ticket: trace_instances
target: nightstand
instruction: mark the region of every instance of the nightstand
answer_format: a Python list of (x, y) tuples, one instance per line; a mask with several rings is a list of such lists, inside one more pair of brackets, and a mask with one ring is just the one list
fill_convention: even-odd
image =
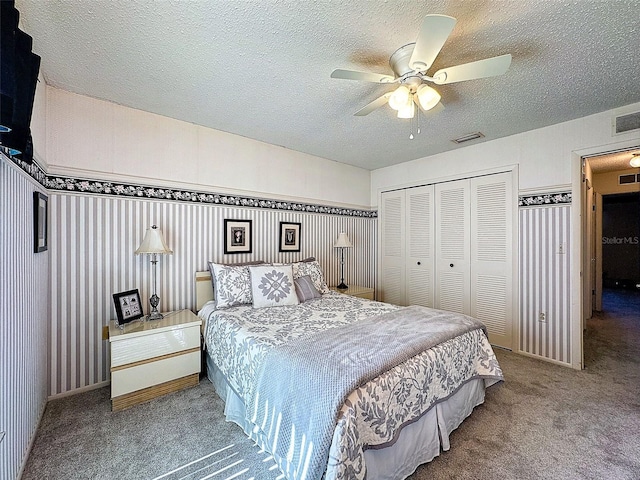
[(201, 342), (200, 330), (202, 321), (190, 309), (166, 313), (161, 320), (130, 322), (120, 329), (115, 321), (111, 321), (109, 327), (111, 387), (112, 411), (120, 410), (148, 401), (159, 396), (198, 384), (201, 367)]
[(335, 287), (329, 287), (331, 290), (348, 295), (373, 300), (375, 296), (373, 288), (366, 287), (354, 285), (351, 285), (346, 290), (338, 289)]

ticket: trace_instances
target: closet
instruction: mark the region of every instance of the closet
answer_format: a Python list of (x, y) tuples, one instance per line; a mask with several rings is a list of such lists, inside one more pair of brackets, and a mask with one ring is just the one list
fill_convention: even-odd
[(512, 171), (381, 193), (380, 228), (381, 252), (379, 296), (382, 301), (402, 305), (414, 304), (462, 313), (476, 317), (485, 323), (492, 344), (512, 349), (512, 324), (515, 318), (514, 257), (517, 253), (515, 247), (514, 218), (515, 210)]

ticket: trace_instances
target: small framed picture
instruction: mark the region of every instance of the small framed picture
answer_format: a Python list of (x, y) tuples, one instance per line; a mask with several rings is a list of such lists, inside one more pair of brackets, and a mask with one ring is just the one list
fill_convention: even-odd
[(224, 254), (245, 253), (252, 253), (252, 220), (242, 220), (224, 219)]
[(300, 252), (301, 223), (280, 222), (279, 245), (279, 252)]
[(118, 325), (123, 325), (144, 316), (141, 304), (138, 289), (124, 292), (113, 294), (113, 299), (117, 316), (117, 321)]
[(34, 253), (45, 252), (48, 248), (48, 197), (36, 190), (33, 194), (34, 209), (33, 207), (34, 245)]

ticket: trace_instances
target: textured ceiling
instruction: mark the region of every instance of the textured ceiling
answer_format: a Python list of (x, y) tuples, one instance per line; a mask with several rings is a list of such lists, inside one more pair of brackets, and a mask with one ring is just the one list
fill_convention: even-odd
[[(472, 132), (481, 131), (487, 141), (640, 101), (640, 0), (530, 0), (334, 1), (234, 1), (228, 0), (190, 1), (16, 0), (24, 30), (34, 37), (33, 51), (42, 57), (41, 69), (48, 84), (55, 87), (205, 126), (371, 170), (457, 148), (450, 140)], [(410, 121), (398, 119), (387, 105), (364, 117), (353, 117), (354, 112), (394, 87), (329, 78), (335, 67), (392, 74), (387, 60), (396, 49), (416, 39), (424, 14), (449, 14), (459, 21), (428, 74), (445, 67), (508, 53), (514, 58), (506, 75), (437, 87), (446, 109), (434, 117), (421, 119), (422, 133), (409, 141)]]
[(592, 173), (597, 174), (634, 168), (629, 163), (634, 154), (640, 155), (640, 148), (636, 148), (631, 150), (606, 154), (588, 158)]

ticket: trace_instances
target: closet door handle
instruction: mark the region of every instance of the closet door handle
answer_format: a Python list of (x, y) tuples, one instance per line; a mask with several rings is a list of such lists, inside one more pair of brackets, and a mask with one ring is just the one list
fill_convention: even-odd
[(417, 265), (421, 265), (421, 262), (419, 261), (418, 260)]
[(454, 265), (452, 262), (450, 265), (451, 268), (455, 266)]

